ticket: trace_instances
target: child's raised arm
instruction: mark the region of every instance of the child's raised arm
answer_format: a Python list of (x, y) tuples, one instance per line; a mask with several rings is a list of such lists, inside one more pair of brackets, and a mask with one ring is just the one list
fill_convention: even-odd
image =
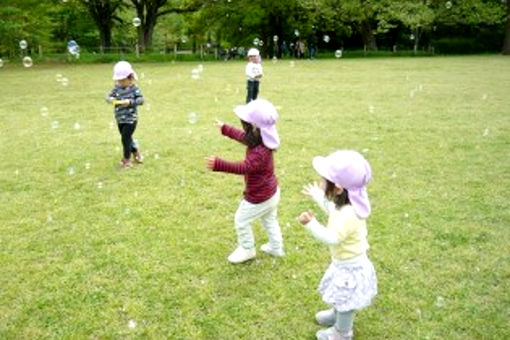
[(324, 190), (320, 188), (318, 184), (315, 181), (314, 183), (310, 183), (304, 186), (303, 187), (302, 194), (309, 197), (313, 199), (317, 204), (325, 213), (329, 214), (329, 210), (331, 202), (330, 201), (326, 199), (325, 195)]

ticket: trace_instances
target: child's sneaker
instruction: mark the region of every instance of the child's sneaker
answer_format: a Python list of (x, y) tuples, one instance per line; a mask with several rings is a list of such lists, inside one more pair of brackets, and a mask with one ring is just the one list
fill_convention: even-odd
[(261, 251), (262, 251), (270, 255), (277, 257), (281, 257), (285, 256), (285, 252), (284, 252), (283, 248), (275, 249), (272, 248), (269, 243), (265, 243), (267, 244), (264, 244), (260, 247)]
[(139, 152), (135, 152), (134, 154), (134, 158), (136, 163), (141, 163), (139, 164), (143, 163), (144, 159), (143, 155)]
[(320, 311), (315, 315), (316, 319), (317, 322), (321, 325), (328, 326), (332, 326), (335, 324), (336, 318), (335, 310), (336, 309), (332, 308), (331, 309)]
[(319, 330), (316, 334), (316, 336), (317, 340), (352, 340), (353, 338), (353, 334), (352, 330), (348, 332), (344, 333), (340, 333), (335, 327), (330, 327), (330, 328)]
[(255, 249), (246, 249), (240, 246), (235, 249), (235, 251), (231, 254), (230, 254), (228, 258), (229, 262), (230, 262), (235, 264), (245, 262), (252, 259), (256, 257), (256, 253)]
[(123, 159), (122, 161), (121, 159), (120, 167), (123, 168), (128, 168), (132, 167), (132, 164), (130, 160), (128, 159)]

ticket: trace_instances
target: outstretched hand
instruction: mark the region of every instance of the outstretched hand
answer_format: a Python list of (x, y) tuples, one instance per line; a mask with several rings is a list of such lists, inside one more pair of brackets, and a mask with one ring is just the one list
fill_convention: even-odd
[(306, 212), (302, 212), (297, 219), (300, 224), (305, 225), (311, 221), (314, 217), (314, 216), (313, 212), (309, 211), (304, 211)]
[(215, 119), (215, 126), (219, 128), (221, 130), (224, 125), (224, 122), (221, 121), (217, 119)]
[(213, 170), (214, 168), (215, 161), (216, 157), (214, 156), (209, 156), (205, 158), (206, 162), (206, 166), (209, 170)]
[(324, 194), (324, 190), (317, 184), (319, 183), (313, 182), (315, 183), (310, 183), (304, 186), (303, 187), (303, 191), (302, 189), (301, 193), (308, 197), (313, 198), (318, 196), (322, 196)]

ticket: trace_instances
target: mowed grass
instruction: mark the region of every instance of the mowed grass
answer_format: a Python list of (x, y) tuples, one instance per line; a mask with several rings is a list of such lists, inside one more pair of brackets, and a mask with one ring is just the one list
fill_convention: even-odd
[[(282, 144), (274, 159), (282, 193), (279, 215), (287, 252), (284, 259), (275, 259), (260, 252), (254, 262), (233, 266), (225, 259), (236, 246), (233, 216), (243, 192), (242, 176), (208, 172), (203, 157), (214, 154), (232, 160), (242, 160), (245, 148), (221, 136), (213, 124), (215, 118), (240, 126), (231, 109), (245, 100), (244, 62), (206, 62), (200, 80), (192, 79), (191, 72), (199, 63), (135, 64), (146, 103), (140, 110), (140, 121), (135, 135), (146, 155), (146, 163), (125, 171), (118, 170), (121, 147), (111, 108), (103, 100), (111, 87), (111, 65), (38, 65), (25, 69), (12, 62), (0, 69), (0, 144), (2, 148), (0, 175), (0, 339), (312, 339), (319, 328), (314, 322), (314, 312), (325, 307), (315, 289), (330, 260), (328, 250), (310, 237), (294, 219), (302, 210), (313, 209), (324, 223), (327, 218), (300, 193), (302, 185), (318, 179), (311, 166), (311, 158), (343, 147), (363, 152), (373, 167), (373, 180), (368, 187), (373, 213), (368, 221), (371, 258), (377, 270), (380, 291), (372, 306), (356, 314), (355, 329), (356, 339), (508, 339), (510, 335), (509, 247), (510, 203), (510, 58), (497, 56), (397, 58), (264, 62), (265, 74), (259, 96), (273, 101), (280, 111), (278, 126)], [(267, 238), (259, 222), (254, 228), (259, 247)], [(57, 73), (69, 79), (67, 87), (57, 80)], [(187, 117), (193, 112), (199, 116), (196, 124)]]

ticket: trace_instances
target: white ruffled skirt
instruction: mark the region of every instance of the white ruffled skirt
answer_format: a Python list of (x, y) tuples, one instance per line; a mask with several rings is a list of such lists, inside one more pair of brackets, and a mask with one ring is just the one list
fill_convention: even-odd
[(337, 311), (342, 312), (361, 309), (370, 305), (373, 298), (377, 293), (377, 280), (375, 270), (371, 262), (366, 255), (361, 255), (355, 258), (342, 261), (333, 261), (326, 271), (319, 285), (318, 289), (324, 302), (334, 307)]

